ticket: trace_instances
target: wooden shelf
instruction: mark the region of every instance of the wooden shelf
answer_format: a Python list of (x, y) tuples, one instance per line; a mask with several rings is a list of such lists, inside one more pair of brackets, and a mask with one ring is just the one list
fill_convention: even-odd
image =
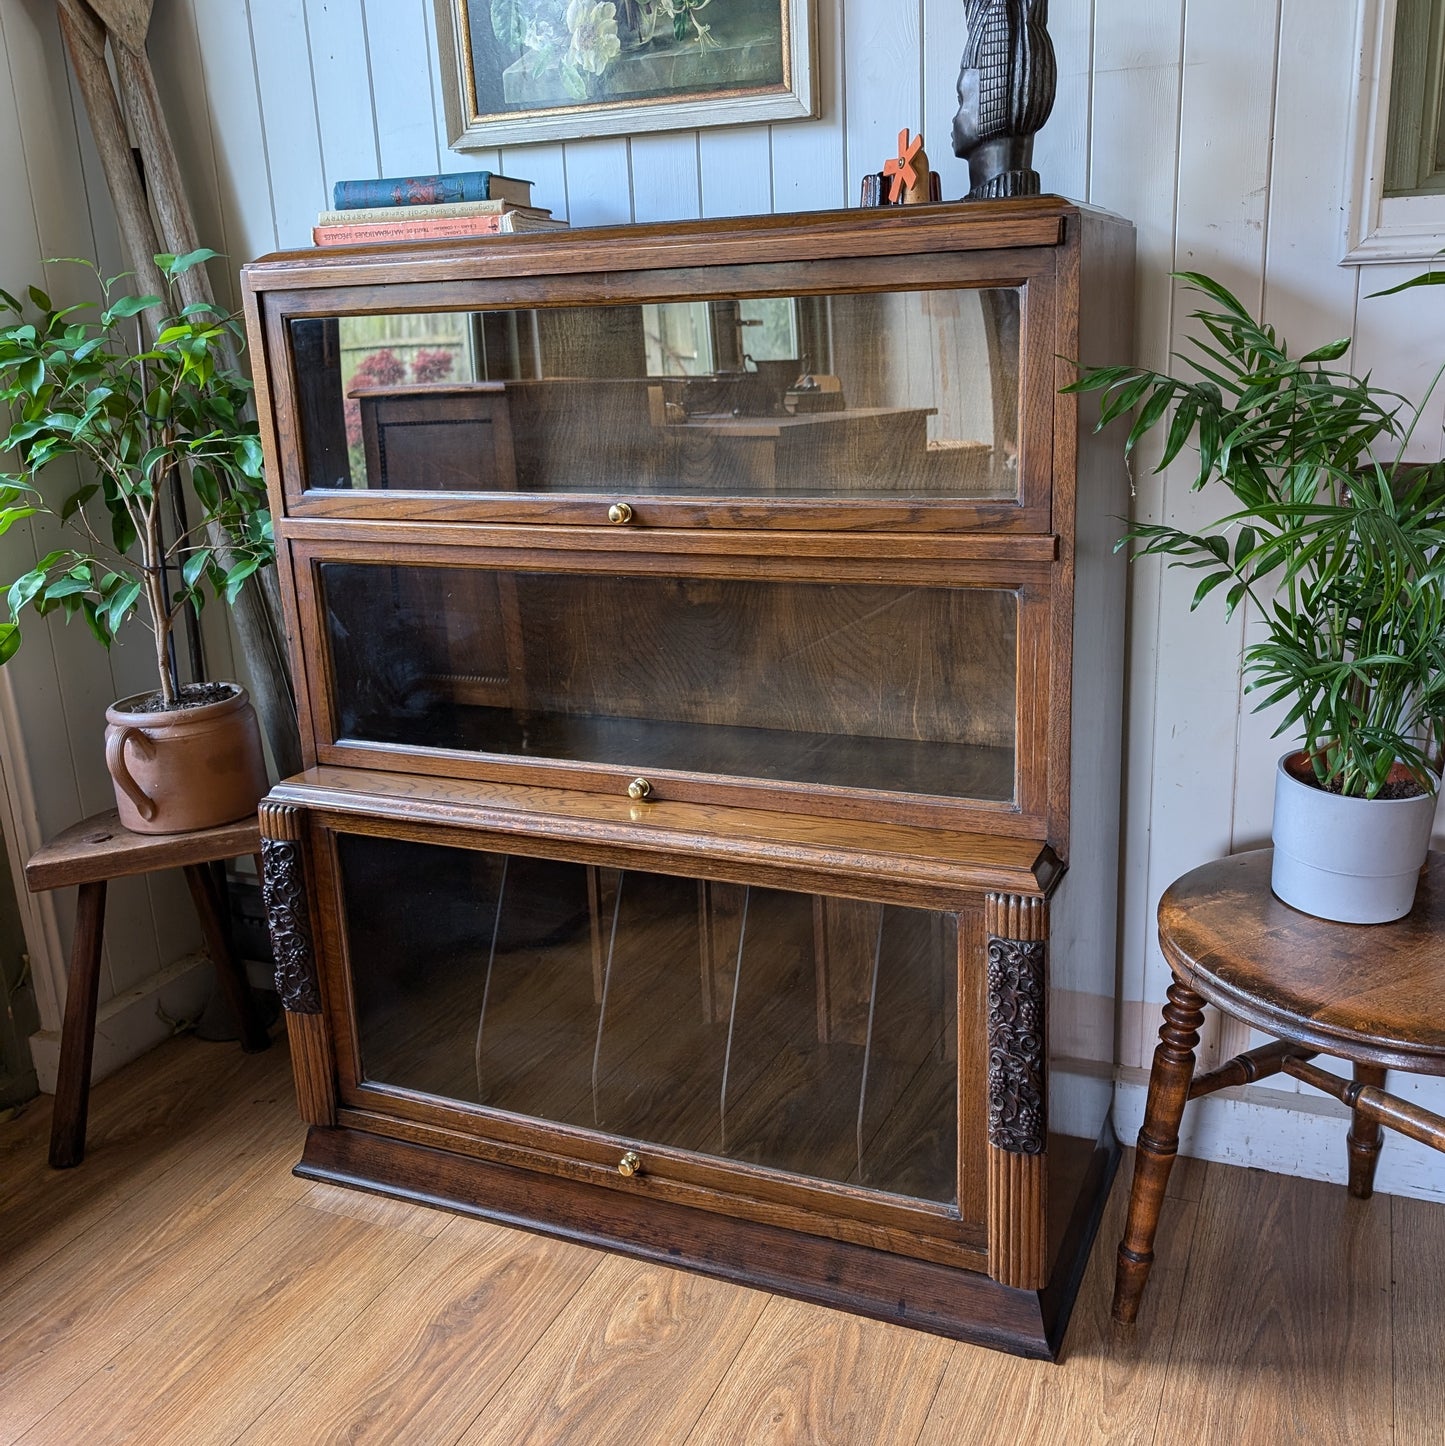
[(1013, 799), (1014, 757), (1009, 749), (891, 738), (873, 738), (639, 718), (548, 714), (427, 700), (418, 706), (356, 720), (350, 735), (337, 743), (389, 744), (541, 759), (564, 759), (616, 767), (639, 774), (662, 770), (782, 780), (799, 784), (857, 788), (999, 802)]

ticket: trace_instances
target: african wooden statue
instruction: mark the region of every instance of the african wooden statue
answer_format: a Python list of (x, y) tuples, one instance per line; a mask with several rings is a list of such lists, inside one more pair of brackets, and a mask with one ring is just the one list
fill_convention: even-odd
[(970, 175), (969, 199), (1032, 195), (1040, 193), (1040, 178), (1031, 165), (1034, 133), (1042, 127), (1051, 112), (1056, 90), (1056, 66), (1053, 48), (1047, 32), (1047, 0), (963, 0), (968, 28), (957, 88), (960, 105), (953, 124), (954, 153), (969, 162)]

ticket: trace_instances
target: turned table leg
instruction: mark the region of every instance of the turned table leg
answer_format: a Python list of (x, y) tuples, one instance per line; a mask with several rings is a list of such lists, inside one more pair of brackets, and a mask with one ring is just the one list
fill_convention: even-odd
[(1140, 1130), (1125, 1234), (1119, 1246), (1113, 1309), (1114, 1320), (1127, 1324), (1134, 1322), (1153, 1259), (1153, 1245), (1169, 1175), (1177, 1152), (1180, 1121), (1189, 1093), (1205, 1000), (1176, 980), (1170, 987), (1152, 1067), (1144, 1123)]
[[(1383, 1130), (1379, 1122), (1363, 1116), (1356, 1110), (1352, 1110), (1350, 1127), (1347, 1137), (1349, 1165), (1348, 1189), (1351, 1197), (1367, 1200), (1372, 1196), (1375, 1172), (1383, 1142)], [(1353, 1067), (1353, 1079), (1359, 1084), (1383, 1089), (1387, 1070), (1380, 1066), (1356, 1062)]]
[(269, 1047), (270, 1039), (257, 1010), (243, 964), (236, 957), (227, 937), (214, 884), (207, 865), (185, 865), (183, 870), (202, 930), (206, 947), (216, 971), (218, 981), (236, 1019), (243, 1052), (259, 1052)]
[(79, 1165), (84, 1154), (107, 883), (103, 880), (80, 884), (64, 1012), (48, 1162), (56, 1169)]

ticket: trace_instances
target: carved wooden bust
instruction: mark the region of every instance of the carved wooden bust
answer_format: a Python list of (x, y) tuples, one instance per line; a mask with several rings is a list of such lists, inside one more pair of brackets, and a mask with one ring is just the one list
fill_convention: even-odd
[(952, 127), (954, 153), (969, 163), (970, 175), (969, 199), (1010, 197), (1039, 194), (1041, 188), (1038, 173), (1032, 169), (1033, 135), (1049, 118), (1056, 92), (1056, 67), (1054, 51), (1047, 32), (1047, 0), (964, 0), (968, 31), (957, 88), (960, 105)]

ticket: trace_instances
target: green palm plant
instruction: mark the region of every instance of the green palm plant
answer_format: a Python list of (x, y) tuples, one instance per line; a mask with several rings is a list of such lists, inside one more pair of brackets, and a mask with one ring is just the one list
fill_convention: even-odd
[(1194, 440), (1198, 460), (1192, 490), (1222, 487), (1232, 501), (1215, 521), (1196, 533), (1162, 523), (1133, 523), (1118, 546), (1201, 573), (1190, 609), (1222, 591), (1226, 618), (1248, 597), (1268, 632), (1244, 651), (1246, 689), (1259, 695), (1257, 709), (1286, 704), (1276, 735), (1296, 731), (1320, 786), (1353, 797), (1391, 796), (1403, 766), (1407, 789), (1434, 792), (1438, 786), (1445, 715), (1445, 466), (1407, 464), (1404, 455), (1426, 399), (1414, 407), (1404, 397), (1333, 366), (1351, 347), (1347, 337), (1297, 357), (1227, 289), (1202, 273), (1179, 273), (1180, 279), (1210, 303), (1190, 315), (1202, 330), (1185, 361), (1195, 375), (1186, 381), (1147, 368), (1115, 367), (1085, 370), (1065, 392), (1102, 392), (1100, 427), (1138, 408), (1124, 445), (1130, 454), (1146, 434), (1167, 423), (1160, 472)]

